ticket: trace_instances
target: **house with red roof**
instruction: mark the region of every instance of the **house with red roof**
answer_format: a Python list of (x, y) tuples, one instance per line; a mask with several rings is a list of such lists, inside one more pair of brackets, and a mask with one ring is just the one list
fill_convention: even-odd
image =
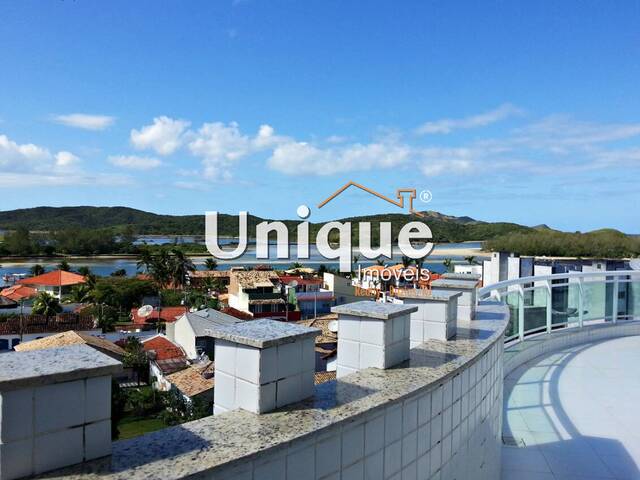
[(188, 312), (188, 308), (184, 306), (174, 306), (170, 307), (163, 307), (159, 310), (155, 306), (150, 315), (146, 316), (147, 317), (140, 316), (138, 312), (139, 308), (131, 308), (131, 317), (133, 324), (142, 326), (146, 324), (162, 322), (167, 323), (173, 323), (181, 316)]
[(4, 297), (9, 299), (15, 302), (19, 302), (29, 300), (37, 295), (37, 290), (28, 286), (18, 284), (4, 289), (0, 291), (0, 297)]
[(63, 295), (68, 294), (73, 286), (86, 283), (85, 277), (76, 273), (60, 270), (44, 273), (44, 274), (19, 280), (18, 284), (34, 288), (38, 292), (45, 292), (60, 299)]
[(171, 388), (171, 383), (166, 377), (174, 373), (182, 370), (188, 367), (186, 354), (180, 346), (174, 343), (164, 335), (159, 334), (152, 337), (142, 340), (142, 344), (149, 360), (149, 372), (153, 387), (162, 391), (169, 391)]

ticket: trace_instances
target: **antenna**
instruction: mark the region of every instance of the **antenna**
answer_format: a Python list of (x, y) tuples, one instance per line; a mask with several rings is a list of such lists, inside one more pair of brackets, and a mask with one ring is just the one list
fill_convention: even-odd
[(141, 307), (137, 310), (138, 317), (139, 316), (145, 318), (149, 316), (153, 311), (154, 307), (150, 305), (145, 305)]

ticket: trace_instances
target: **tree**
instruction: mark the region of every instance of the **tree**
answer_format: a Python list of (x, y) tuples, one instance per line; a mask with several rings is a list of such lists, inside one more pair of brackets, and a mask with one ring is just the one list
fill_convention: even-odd
[(148, 371), (148, 359), (146, 353), (142, 344), (138, 338), (131, 336), (133, 337), (128, 337), (124, 348), (125, 352), (123, 359), (123, 364), (125, 367), (132, 368), (136, 375), (138, 384), (140, 383), (141, 379)]
[(176, 287), (183, 287), (185, 284), (189, 273), (196, 270), (195, 266), (190, 258), (179, 248), (173, 248), (172, 251), (173, 256), (170, 260), (168, 266), (171, 271), (173, 283)]
[(475, 260), (476, 257), (472, 255), (468, 256), (466, 256), (464, 257), (467, 262), (471, 265), (477, 265), (477, 263)]
[(54, 316), (59, 313), (63, 310), (58, 299), (52, 296), (46, 292), (40, 292), (34, 300), (32, 307), (32, 313), (45, 316), (48, 318)]
[(79, 274), (86, 277), (90, 275), (92, 273), (89, 267), (85, 266), (82, 266), (77, 269), (77, 270)]
[(453, 260), (451, 258), (447, 258), (443, 260), (443, 264), (446, 268), (448, 272), (453, 272), (454, 268)]
[(125, 269), (117, 269), (110, 274), (110, 276), (115, 277), (126, 277), (127, 275), (127, 273)]
[(93, 297), (92, 294), (92, 290), (91, 286), (85, 283), (86, 284), (80, 284), (72, 287), (69, 299), (75, 303), (87, 303), (91, 301)]
[(63, 260), (59, 263), (58, 263), (57, 267), (59, 270), (68, 272), (72, 269), (71, 268), (69, 264), (66, 260)]
[(206, 270), (211, 271), (216, 270), (218, 265), (218, 263), (216, 259), (212, 258), (208, 258), (205, 260), (205, 264)]
[(401, 262), (403, 266), (405, 269), (409, 267), (413, 261), (411, 258), (403, 254)]
[(32, 276), (36, 276), (44, 274), (46, 270), (43, 266), (39, 264), (34, 264), (30, 269), (30, 273)]
[(34, 245), (28, 229), (24, 227), (18, 227), (15, 231), (7, 233), (4, 238), (4, 248), (9, 251), (10, 254), (24, 256), (32, 254), (34, 251)]

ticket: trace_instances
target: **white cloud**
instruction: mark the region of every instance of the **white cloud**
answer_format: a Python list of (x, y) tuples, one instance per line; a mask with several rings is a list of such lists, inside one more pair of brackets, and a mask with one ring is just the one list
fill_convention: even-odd
[(136, 170), (150, 170), (158, 167), (163, 164), (161, 160), (151, 157), (147, 157), (132, 155), (119, 155), (117, 156), (110, 156), (108, 159), (111, 164), (127, 169)]
[(0, 166), (4, 170), (14, 171), (23, 170), (28, 170), (39, 165), (44, 165), (51, 161), (51, 153), (45, 148), (30, 143), (24, 144), (19, 144), (11, 140), (5, 135), (0, 135)]
[(276, 147), (268, 161), (269, 168), (290, 175), (326, 175), (361, 170), (370, 170), (374, 168), (390, 168), (405, 163), (411, 154), (411, 150), (407, 145), (378, 143), (364, 144), (354, 144), (339, 148), (322, 149), (306, 142), (295, 142), (291, 141)]
[(261, 125), (256, 135), (252, 137), (241, 132), (238, 124), (234, 122), (227, 124), (220, 122), (206, 123), (197, 131), (191, 134), (188, 146), (192, 154), (201, 158), (204, 168), (204, 175), (209, 178), (228, 180), (232, 177), (230, 169), (241, 159), (263, 150), (271, 148), (289, 139), (275, 135), (273, 127), (266, 125)]
[(483, 127), (522, 113), (523, 112), (512, 104), (506, 103), (490, 111), (475, 115), (459, 119), (442, 119), (425, 123), (416, 129), (417, 134), (448, 134), (455, 130)]
[(66, 168), (76, 165), (80, 162), (80, 158), (70, 152), (66, 151), (59, 151), (55, 156), (56, 166)]
[(182, 144), (183, 138), (183, 134), (190, 124), (188, 121), (172, 119), (166, 116), (155, 117), (151, 125), (144, 126), (139, 130), (132, 129), (130, 135), (130, 141), (135, 148), (141, 150), (150, 149), (161, 155), (169, 155), (175, 152)]
[(131, 179), (127, 176), (99, 174), (94, 175), (79, 173), (73, 175), (50, 173), (52, 174), (22, 173), (12, 173), (0, 172), (0, 187), (9, 188), (22, 188), (40, 186), (54, 187), (77, 186), (122, 186), (131, 184)]
[(115, 120), (115, 117), (103, 115), (94, 115), (78, 113), (72, 113), (74, 114), (58, 115), (53, 117), (53, 121), (57, 123), (71, 127), (89, 130), (104, 130), (113, 124)]

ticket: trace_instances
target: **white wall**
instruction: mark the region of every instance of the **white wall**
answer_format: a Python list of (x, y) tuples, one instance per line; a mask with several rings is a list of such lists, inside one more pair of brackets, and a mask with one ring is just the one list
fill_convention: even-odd
[(240, 478), (300, 480), (322, 478), (374, 478), (387, 479), (414, 478), (434, 480), (495, 480), (500, 478), (501, 466), (501, 446), (503, 373), (502, 368), (503, 338), (499, 337), (491, 348), (473, 362), (464, 366), (447, 380), (395, 401), (389, 402), (387, 406), (346, 420), (340, 424), (316, 431), (312, 436), (257, 454), (239, 465), (215, 468), (211, 473), (217, 478), (230, 480)]
[(183, 316), (173, 324), (173, 338), (168, 337), (173, 341), (182, 347), (189, 359), (194, 359), (198, 357), (195, 342), (196, 338), (195, 333), (186, 318)]

